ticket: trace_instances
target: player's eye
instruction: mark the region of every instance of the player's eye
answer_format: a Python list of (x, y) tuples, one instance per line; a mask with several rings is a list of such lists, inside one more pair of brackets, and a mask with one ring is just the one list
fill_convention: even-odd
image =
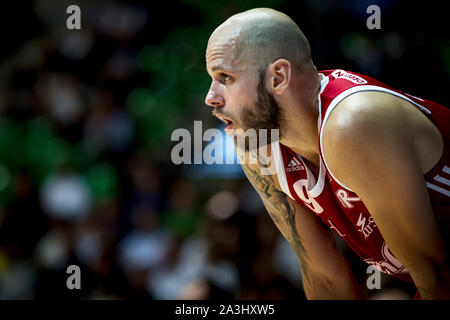
[(231, 77), (228, 75), (224, 73), (221, 73), (220, 75), (220, 79), (222, 83), (226, 84), (230, 79), (231, 81)]

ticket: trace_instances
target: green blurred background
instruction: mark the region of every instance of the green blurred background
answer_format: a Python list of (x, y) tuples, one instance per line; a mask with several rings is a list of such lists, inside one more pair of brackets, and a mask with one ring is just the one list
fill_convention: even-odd
[[(310, 41), (314, 60), (319, 70), (341, 68), (369, 75), (403, 91), (449, 105), (450, 41), (443, 4), (403, 1), (262, 0), (228, 1), (185, 0), (156, 2), (144, 1), (77, 1), (35, 0), (5, 4), (0, 15), (3, 45), (0, 54), (0, 299), (218, 299), (304, 299), (297, 263), (289, 246), (272, 224), (259, 199), (244, 177), (238, 165), (206, 166), (175, 166), (170, 159), (172, 131), (180, 127), (193, 132), (193, 120), (202, 120), (203, 130), (222, 127), (203, 102), (211, 81), (205, 69), (204, 57), (207, 41), (212, 31), (231, 15), (254, 7), (270, 7), (285, 12), (298, 23)], [(383, 277), (383, 287), (389, 290), (367, 292), (373, 298), (409, 298), (415, 289), (389, 277)], [(82, 273), (82, 290), (66, 289), (66, 267), (72, 264), (80, 265)], [(81, 7), (81, 30), (68, 30), (66, 9), (71, 3)], [(381, 6), (381, 30), (368, 30), (366, 8), (373, 4)], [(343, 243), (339, 243), (364, 285), (366, 267)]]

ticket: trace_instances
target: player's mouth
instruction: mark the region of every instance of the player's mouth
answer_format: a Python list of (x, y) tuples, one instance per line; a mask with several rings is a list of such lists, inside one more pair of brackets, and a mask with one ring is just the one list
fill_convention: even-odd
[(216, 117), (222, 121), (226, 124), (225, 130), (229, 130), (232, 129), (233, 125), (233, 121), (227, 118), (226, 118), (219, 114), (216, 114)]

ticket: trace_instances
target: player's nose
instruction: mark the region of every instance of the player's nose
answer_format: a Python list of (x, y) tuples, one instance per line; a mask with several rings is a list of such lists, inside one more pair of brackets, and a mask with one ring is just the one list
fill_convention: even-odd
[(225, 101), (224, 100), (223, 96), (214, 91), (211, 87), (205, 99), (205, 103), (209, 106), (214, 107), (214, 108), (221, 107), (223, 106)]

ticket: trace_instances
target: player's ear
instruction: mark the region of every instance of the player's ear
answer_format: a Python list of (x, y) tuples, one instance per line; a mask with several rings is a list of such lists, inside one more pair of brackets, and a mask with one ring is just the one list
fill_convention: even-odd
[(270, 84), (271, 90), (275, 95), (279, 95), (283, 94), (290, 85), (291, 77), (291, 65), (289, 61), (285, 59), (278, 59), (270, 65), (271, 83)]

